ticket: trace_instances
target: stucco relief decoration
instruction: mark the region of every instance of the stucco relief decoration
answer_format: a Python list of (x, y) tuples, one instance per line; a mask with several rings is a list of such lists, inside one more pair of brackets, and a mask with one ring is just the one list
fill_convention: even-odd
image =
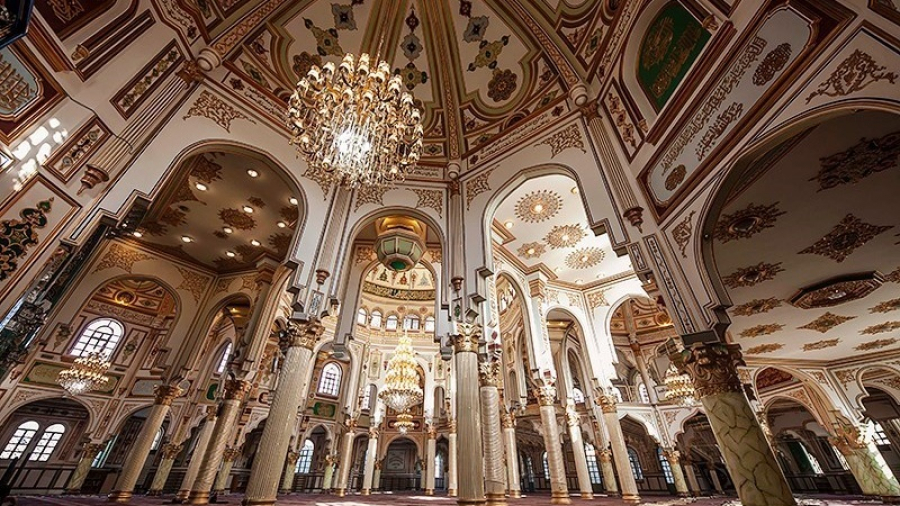
[(755, 265), (737, 269), (736, 271), (724, 277), (722, 281), (728, 287), (733, 289), (743, 287), (751, 287), (768, 280), (774, 279), (777, 274), (784, 271), (780, 262), (774, 264), (761, 262)]
[(900, 132), (894, 132), (875, 139), (869, 139), (863, 138), (856, 144), (846, 150), (822, 158), (819, 172), (809, 181), (817, 181), (820, 187), (820, 191), (846, 184), (854, 184), (871, 175), (885, 170), (897, 168), (900, 157)]
[(624, 141), (633, 148), (638, 147), (638, 140), (635, 135), (636, 129), (633, 121), (624, 106), (621, 99), (613, 88), (612, 88), (605, 98), (605, 104), (608, 109), (613, 120), (614, 125)]
[(834, 314), (830, 312), (827, 312), (809, 323), (797, 328), (802, 329), (813, 330), (824, 334), (836, 326), (856, 318), (855, 316), (843, 316)]
[(587, 298), (589, 307), (592, 309), (596, 309), (597, 307), (608, 306), (610, 305), (605, 296), (605, 291), (596, 291), (588, 294)]
[(18, 267), (18, 261), (26, 255), (30, 247), (38, 244), (39, 236), (37, 230), (45, 227), (48, 221), (46, 215), (51, 211), (53, 199), (38, 202), (34, 207), (28, 207), (20, 211), (20, 219), (4, 220), (0, 223), (0, 281), (7, 279)]
[(777, 208), (779, 202), (768, 205), (759, 205), (751, 203), (745, 208), (722, 216), (717, 222), (713, 233), (715, 238), (724, 244), (734, 240), (749, 238), (766, 229), (774, 227), (777, 218), (786, 213)]
[(733, 307), (731, 311), (734, 316), (751, 316), (764, 313), (781, 306), (781, 300), (774, 297), (763, 299), (755, 299)]
[(578, 249), (568, 254), (565, 259), (565, 264), (572, 269), (585, 269), (597, 265), (603, 260), (605, 253), (602, 249), (595, 247), (587, 247)]
[(65, 145), (50, 157), (43, 165), (63, 181), (68, 181), (97, 149), (110, 137), (110, 131), (102, 121), (95, 116), (66, 141)]
[(882, 302), (873, 307), (869, 309), (870, 313), (887, 313), (893, 311), (900, 310), (900, 298), (895, 298), (890, 300)]
[(118, 243), (113, 243), (93, 272), (99, 272), (110, 268), (117, 267), (131, 274), (134, 263), (139, 261), (152, 260), (152, 256)]
[(802, 346), (803, 351), (815, 351), (837, 346), (841, 339), (835, 338), (836, 339), (831, 339), (816, 341), (817, 342), (806, 343)]
[(870, 351), (879, 349), (884, 348), (898, 343), (898, 339), (894, 338), (889, 338), (885, 339), (880, 339), (860, 344), (854, 347), (855, 350), (862, 351)]
[(746, 350), (746, 354), (751, 355), (756, 355), (770, 353), (774, 352), (783, 348), (784, 345), (780, 343), (769, 343), (751, 347)]
[(540, 242), (529, 242), (521, 245), (517, 250), (518, 255), (523, 258), (528, 259), (538, 258), (546, 252), (546, 248), (544, 244)]
[(62, 21), (70, 21), (84, 11), (84, 7), (79, 0), (47, 0), (47, 2), (51, 7), (54, 15)]
[(469, 209), (472, 201), (480, 194), (490, 190), (489, 178), (494, 169), (490, 169), (465, 182), (467, 209)]
[(809, 247), (799, 252), (799, 254), (815, 254), (828, 257), (839, 263), (843, 261), (858, 248), (864, 245), (878, 235), (892, 228), (892, 225), (881, 226), (873, 225), (863, 222), (852, 214), (847, 214), (844, 218), (833, 230)]
[(376, 256), (374, 249), (368, 246), (362, 246), (358, 247), (357, 246), (354, 263), (358, 264), (375, 260)]
[(772, 334), (785, 328), (783, 324), (763, 324), (761, 325), (757, 325), (746, 329), (740, 332), (740, 336), (743, 338), (753, 338), (771, 334)]
[(883, 284), (881, 276), (874, 272), (870, 272), (849, 277), (845, 276), (831, 279), (803, 288), (790, 298), (789, 302), (796, 307), (807, 309), (832, 307), (863, 298), (871, 294)]
[(384, 205), (384, 196), (390, 188), (386, 187), (368, 186), (363, 186), (358, 189), (354, 205), (354, 212), (366, 204)]
[(885, 281), (897, 283), (900, 283), (900, 267), (896, 269), (884, 276)]
[(785, 66), (790, 59), (792, 51), (791, 45), (787, 43), (782, 43), (766, 55), (756, 70), (753, 77), (753, 83), (758, 86), (764, 86), (774, 79), (774, 78)]
[(528, 193), (517, 202), (515, 209), (515, 213), (518, 218), (528, 223), (537, 223), (545, 221), (556, 215), (561, 209), (563, 202), (559, 195), (555, 192), (550, 190), (539, 190)]
[(429, 208), (435, 210), (439, 216), (442, 216), (443, 208), (443, 193), (441, 190), (423, 189), (413, 189), (418, 198), (416, 206), (418, 208)]
[(691, 213), (678, 223), (672, 230), (672, 236), (679, 248), (682, 258), (687, 258), (686, 250), (693, 232), (693, 227), (692, 220), (696, 212), (691, 210)]
[(574, 123), (564, 129), (544, 139), (536, 144), (536, 146), (547, 145), (551, 147), (551, 159), (567, 149), (574, 148), (586, 152), (584, 141), (579, 128)]
[(198, 98), (183, 118), (185, 120), (191, 117), (201, 116), (211, 120), (224, 129), (229, 133), (233, 121), (237, 119), (245, 120), (255, 124), (254, 120), (206, 90), (203, 90)]
[(572, 224), (570, 225), (560, 225), (554, 226), (545, 238), (546, 243), (553, 249), (572, 247), (576, 245), (587, 235), (583, 228), (578, 224)]
[(869, 54), (857, 49), (843, 61), (839, 65), (826, 81), (820, 84), (817, 89), (806, 98), (807, 104), (818, 96), (843, 97), (860, 91), (872, 84), (881, 81), (887, 81), (892, 84), (896, 82), (898, 75), (894, 72), (888, 72), (885, 66), (879, 65)]
[(224, 208), (219, 211), (219, 217), (224, 224), (239, 230), (252, 230), (256, 228), (256, 221), (253, 217), (239, 209), (231, 208)]
[(151, 64), (141, 70), (137, 77), (125, 88), (117, 93), (112, 100), (114, 106), (126, 118), (130, 117), (134, 112), (162, 83), (176, 68), (184, 59), (180, 49), (173, 40), (162, 52), (155, 57)]
[(900, 321), (888, 321), (883, 323), (870, 326), (868, 326), (859, 333), (866, 335), (874, 335), (888, 332), (892, 332), (900, 329)]

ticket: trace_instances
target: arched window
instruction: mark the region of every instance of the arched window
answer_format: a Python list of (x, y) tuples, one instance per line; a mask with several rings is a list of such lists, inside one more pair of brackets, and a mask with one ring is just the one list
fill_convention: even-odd
[(386, 320), (385, 329), (388, 331), (396, 331), (398, 327), (398, 317), (395, 315), (389, 315)]
[(371, 401), (373, 396), (373, 392), (376, 388), (375, 385), (370, 384), (364, 389), (363, 397), (361, 403), (360, 409), (365, 410), (371, 410)]
[(657, 448), (657, 452), (659, 461), (664, 474), (665, 479), (668, 484), (674, 484), (674, 479), (671, 467), (663, 452), (662, 448)]
[(444, 471), (444, 456), (442, 452), (437, 452), (435, 456), (435, 463), (434, 461), (435, 469), (435, 479), (442, 479)]
[(161, 442), (165, 434), (165, 429), (162, 427), (160, 427), (153, 439), (151, 446), (151, 451), (154, 451), (158, 449)]
[(882, 425), (878, 422), (874, 420), (870, 420), (868, 424), (868, 432), (873, 436), (871, 436), (874, 443), (879, 446), (886, 445), (890, 445), (890, 441)]
[(585, 401), (585, 396), (582, 390), (578, 387), (574, 387), (572, 394), (573, 401), (577, 404), (583, 404)]
[(801, 450), (809, 463), (812, 470), (817, 476), (823, 474), (823, 470), (817, 458), (809, 452), (809, 450), (804, 443), (801, 442), (799, 443)]
[(330, 362), (323, 367), (322, 372), (317, 391), (320, 394), (330, 396), (337, 397), (339, 393), (342, 371), (340, 367), (335, 362)]
[(64, 434), (66, 429), (62, 424), (53, 424), (45, 429), (27, 460), (44, 462), (48, 460)]
[(370, 327), (375, 328), (380, 328), (382, 325), (382, 313), (376, 310), (372, 311), (370, 321)]
[(612, 393), (613, 395), (616, 399), (617, 403), (622, 403), (623, 401), (623, 397), (621, 391), (618, 387), (612, 387)]
[(633, 448), (629, 447), (627, 448), (629, 461), (631, 466), (634, 477), (637, 480), (642, 480), (643, 478), (642, 469), (638, 455), (636, 451)]
[(588, 471), (590, 480), (592, 484), (602, 484), (602, 479), (598, 465), (595, 447), (590, 443), (584, 443)]
[(311, 465), (314, 451), (314, 445), (311, 440), (307, 439), (304, 443), (299, 453), (295, 470), (295, 474), (305, 474), (310, 472)]
[(368, 320), (368, 314), (367, 314), (365, 309), (364, 308), (360, 308), (357, 313), (357, 321), (356, 319), (357, 324), (365, 326)]
[(638, 393), (640, 402), (644, 404), (650, 404), (650, 399), (646, 385), (644, 383), (640, 383), (638, 387)]
[(420, 328), (420, 320), (418, 316), (414, 315), (407, 315), (404, 319), (404, 329), (415, 331), (418, 331)]
[(222, 374), (225, 370), (230, 359), (232, 348), (232, 344), (233, 343), (229, 342), (223, 351), (217, 366), (216, 369), (216, 374)]
[(435, 318), (432, 316), (428, 316), (425, 320), (424, 328), (425, 332), (434, 332), (435, 330)]
[(11, 460), (20, 457), (24, 451), (28, 446), (39, 428), (38, 422), (33, 421), (27, 421), (19, 425), (7, 443), (4, 449), (0, 454), (0, 460)]
[(82, 357), (94, 352), (102, 354), (110, 358), (118, 343), (124, 334), (124, 329), (121, 323), (115, 320), (106, 318), (101, 318), (93, 321), (87, 326), (78, 338), (69, 354), (75, 356)]
[(550, 474), (548, 458), (548, 454), (545, 450), (542, 455), (543, 474), (545, 479), (548, 480), (550, 479)]

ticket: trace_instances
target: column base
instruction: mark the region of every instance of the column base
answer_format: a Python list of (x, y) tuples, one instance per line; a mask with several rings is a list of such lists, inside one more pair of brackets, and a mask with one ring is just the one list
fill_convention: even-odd
[(80, 494), (81, 491), (79, 487), (78, 489), (67, 489), (64, 491), (64, 495), (76, 495)]
[(425, 495), (429, 496), (433, 496), (434, 494), (434, 489), (425, 489)]
[(448, 496), (451, 497), (456, 497), (457, 495), (457, 490), (455, 489), (448, 489)]
[(188, 498), (190, 494), (190, 490), (184, 489), (178, 492), (173, 500), (173, 503), (179, 503), (184, 502)]
[(152, 490), (148, 490), (146, 494), (148, 496), (154, 497), (161, 496), (162, 494), (162, 490), (154, 490), (150, 489)]
[(569, 496), (568, 492), (556, 491), (551, 491), (551, 504), (571, 504), (571, 499)]
[(191, 491), (188, 497), (184, 502), (184, 503), (192, 505), (204, 505), (209, 504), (209, 493), (201, 491)]
[(369, 489), (362, 489), (361, 491), (361, 495), (366, 496), (372, 495), (371, 494), (371, 490)]
[(253, 499), (245, 498), (241, 501), (242, 506), (271, 506), (276, 503), (276, 499)]
[(458, 499), (457, 502), (458, 505), (485, 506), (487, 501), (484, 499)]
[(594, 497), (593, 493), (591, 492), (581, 492), (580, 495), (581, 499), (593, 499)]
[(885, 504), (900, 504), (900, 497), (896, 496), (881, 496), (881, 501)]
[(346, 495), (346, 489), (342, 488), (338, 488), (337, 490), (336, 488), (335, 495), (338, 497), (345, 497)]
[(691, 494), (688, 492), (678, 492), (677, 495), (679, 497), (691, 497)]
[(618, 490), (613, 490), (615, 491), (605, 491), (604, 493), (609, 497), (618, 497), (621, 495), (620, 494)]
[(622, 496), (622, 500), (627, 504), (639, 504), (641, 500), (640, 496), (638, 495), (624, 494)]
[(521, 491), (519, 490), (513, 490), (509, 491), (509, 497), (512, 498), (521, 498), (522, 496)]
[(496, 505), (494, 506), (506, 505), (507, 503), (505, 494), (486, 493), (486, 505)]
[(134, 494), (130, 491), (114, 491), (108, 495), (108, 502), (123, 503), (128, 503)]

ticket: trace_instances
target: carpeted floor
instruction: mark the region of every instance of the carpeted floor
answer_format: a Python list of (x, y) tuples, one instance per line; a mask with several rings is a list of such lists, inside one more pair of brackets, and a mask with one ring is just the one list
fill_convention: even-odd
[[(278, 505), (291, 506), (373, 506), (389, 504), (395, 506), (420, 506), (424, 505), (449, 506), (456, 503), (456, 499), (443, 496), (407, 495), (397, 494), (382, 494), (370, 496), (352, 496), (341, 498), (328, 495), (312, 494), (282, 495), (278, 501)], [(40, 497), (24, 496), (16, 498), (16, 505), (21, 506), (98, 506), (106, 503), (105, 497), (91, 496), (60, 496)], [(647, 496), (643, 498), (643, 504), (650, 506), (678, 506), (682, 505), (705, 506), (740, 506), (734, 498), (720, 497), (692, 499)], [(849, 506), (871, 504), (880, 504), (880, 502), (858, 497), (826, 497), (803, 497), (798, 503), (803, 506)], [(573, 506), (580, 505), (619, 506), (624, 504), (619, 498), (597, 497), (592, 500), (583, 500), (577, 497), (572, 497)], [(508, 500), (511, 506), (550, 505), (549, 495), (534, 495), (532, 496)], [(164, 504), (171, 504), (171, 497), (149, 497), (137, 496), (130, 502), (136, 506), (160, 506)], [(243, 496), (237, 494), (222, 497), (219, 503), (239, 505)]]

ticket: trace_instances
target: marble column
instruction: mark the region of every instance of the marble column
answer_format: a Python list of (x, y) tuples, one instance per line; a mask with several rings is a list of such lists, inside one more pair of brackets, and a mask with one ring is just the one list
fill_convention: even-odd
[(515, 427), (516, 424), (514, 415), (508, 412), (504, 412), (501, 417), (501, 421), (503, 428), (503, 432), (506, 456), (507, 478), (509, 498), (521, 498), (520, 474)]
[(343, 497), (346, 495), (349, 484), (350, 473), (353, 465), (352, 458), (353, 443), (355, 436), (355, 431), (357, 424), (357, 420), (352, 418), (347, 421), (347, 431), (344, 436), (344, 442), (341, 449), (341, 453), (336, 490), (336, 496)]
[(435, 463), (436, 455), (436, 446), (437, 430), (433, 425), (429, 425), (427, 432), (425, 467), (425, 495), (434, 495), (435, 483), (435, 477), (436, 467)]
[(331, 491), (333, 482), (334, 471), (336, 462), (336, 456), (332, 454), (327, 454), (324, 460), (325, 464), (323, 478), (322, 491), (327, 493)]
[(209, 503), (209, 496), (212, 488), (227, 445), (232, 436), (237, 420), (241, 412), (244, 397), (250, 391), (251, 383), (246, 380), (229, 379), (224, 382), (223, 397), (210, 439), (202, 458), (202, 462), (187, 499), (188, 503), (194, 505), (204, 505)]
[(292, 492), (295, 475), (297, 461), (299, 458), (299, 452), (293, 450), (289, 450), (286, 456), (280, 489), (280, 493), (284, 494)]
[(577, 477), (579, 485), (580, 497), (583, 499), (593, 499), (593, 491), (587, 464), (587, 460), (580, 423), (580, 418), (577, 412), (573, 401), (571, 399), (567, 402), (566, 411), (566, 418), (570, 441), (575, 461)]
[(154, 402), (147, 416), (136, 439), (130, 448), (128, 456), (117, 480), (115, 488), (109, 496), (109, 502), (127, 503), (131, 500), (134, 488), (152, 447), (153, 442), (168, 414), (172, 401), (182, 393), (182, 389), (175, 385), (159, 385), (154, 388), (155, 397)]
[(640, 502), (640, 498), (635, 479), (630, 463), (629, 457), (617, 411), (616, 398), (610, 394), (599, 396), (598, 402), (600, 406), (608, 433), (615, 467), (618, 472), (622, 500), (630, 504), (636, 504)]
[[(642, 381), (647, 391), (650, 403), (654, 405), (658, 404), (659, 400), (652, 379), (650, 375), (643, 355), (639, 344), (636, 340), (636, 336), (632, 333), (630, 336), (631, 341), (630, 345), (633, 352), (635, 361)], [(627, 312), (631, 312), (630, 306), (626, 305), (624, 307)], [(626, 321), (633, 321), (629, 318), (626, 318)]]
[(458, 450), (457, 437), (457, 428), (455, 419), (449, 422), (448, 433), (448, 470), (447, 474), (448, 486), (448, 497), (456, 497), (458, 493), (457, 450)]
[(226, 448), (223, 455), (221, 468), (216, 476), (215, 483), (213, 487), (213, 494), (217, 495), (223, 495), (229, 490), (229, 480), (234, 463), (241, 455), (241, 448)]
[(540, 413), (543, 430), (543, 437), (547, 455), (551, 488), (551, 504), (570, 504), (571, 500), (568, 491), (561, 442), (556, 414), (556, 389), (551, 382), (538, 388), (536, 393), (540, 404)]
[(183, 445), (171, 443), (165, 443), (161, 449), (161, 453), (162, 457), (159, 463), (150, 488), (146, 494), (150, 496), (157, 496), (161, 495), (169, 475), (175, 459), (182, 449)]
[(267, 458), (254, 459), (253, 465), (242, 504), (246, 506), (262, 506), (273, 505), (276, 501), (283, 463), (282, 459), (287, 453), (293, 428), (296, 424), (298, 409), (306, 391), (299, 387), (304, 383), (309, 369), (315, 363), (312, 359), (313, 350), (325, 327), (316, 319), (303, 322), (289, 321), (284, 331), (280, 333), (280, 346), (285, 350), (285, 356), (278, 379), (278, 386), (273, 396), (257, 452)]
[(93, 461), (105, 445), (97, 443), (88, 443), (83, 445), (80, 459), (75, 470), (68, 481), (66, 488), (66, 494), (78, 494), (91, 468)]
[(479, 364), (480, 395), (481, 401), (482, 440), (484, 456), (484, 464), (485, 496), (488, 505), (506, 505), (505, 488), (505, 472), (503, 464), (503, 445), (500, 420), (500, 402), (498, 384), (500, 377), (500, 362), (496, 360), (486, 360)]
[(702, 491), (699, 484), (693, 463), (685, 462), (684, 468), (689, 488), (695, 497), (700, 495)]
[(187, 499), (190, 493), (191, 488), (196, 479), (198, 473), (215, 426), (216, 416), (217, 410), (213, 407), (208, 407), (204, 424), (201, 428), (196, 440), (192, 454), (188, 461), (188, 466), (179, 491), (176, 496), (176, 501), (181, 502)]
[(375, 465), (377, 458), (378, 439), (379, 433), (378, 427), (370, 427), (368, 443), (364, 465), (364, 474), (361, 495), (370, 495), (373, 488)]
[(458, 476), (458, 490), (457, 503), (461, 505), (485, 505), (482, 431), (481, 426), (478, 375), (478, 347), (481, 334), (481, 324), (456, 322), (454, 332), (450, 336), (454, 349), (457, 390), (456, 404), (458, 416), (457, 421), (457, 429), (460, 437), (457, 446), (457, 460), (466, 464), (457, 468)]
[(619, 494), (613, 463), (612, 449), (605, 448), (597, 451), (597, 454), (603, 479), (604, 489), (608, 496), (618, 496)]
[(796, 502), (764, 433), (746, 396), (737, 371), (737, 365), (744, 365), (739, 345), (716, 343), (691, 345), (675, 358), (678, 366), (687, 370), (693, 380), (697, 395), (704, 407), (712, 429), (741, 502), (745, 506), (795, 506)]
[(860, 427), (848, 425), (836, 426), (835, 435), (830, 437), (831, 444), (844, 456), (850, 470), (862, 490), (863, 494), (882, 498), (883, 502), (893, 504), (900, 503), (900, 485), (876, 446), (866, 438), (863, 431)]
[(372, 483), (373, 490), (380, 490), (381, 473), (382, 469), (383, 461), (381, 460), (377, 460), (374, 465), (374, 469), (373, 484)]
[(681, 497), (687, 497), (690, 495), (685, 477), (682, 469), (680, 452), (672, 448), (663, 448), (663, 454), (667, 461), (671, 470), (677, 495)]

